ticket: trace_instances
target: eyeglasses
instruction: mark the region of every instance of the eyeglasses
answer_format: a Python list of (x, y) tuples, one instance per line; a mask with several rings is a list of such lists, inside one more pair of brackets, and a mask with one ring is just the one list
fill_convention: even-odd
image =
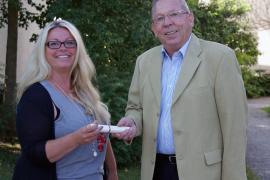
[(64, 47), (67, 48), (73, 48), (77, 47), (77, 44), (75, 40), (67, 40), (63, 42), (57, 41), (48, 41), (46, 44), (48, 48), (53, 49), (59, 49), (63, 43), (64, 45)]
[(167, 17), (171, 19), (169, 20), (176, 21), (181, 20), (183, 17), (183, 15), (188, 14), (189, 14), (189, 12), (180, 10), (176, 11), (174, 11), (169, 13), (165, 15), (158, 15), (157, 17), (153, 18), (153, 23), (157, 25), (161, 25), (165, 22), (165, 18)]

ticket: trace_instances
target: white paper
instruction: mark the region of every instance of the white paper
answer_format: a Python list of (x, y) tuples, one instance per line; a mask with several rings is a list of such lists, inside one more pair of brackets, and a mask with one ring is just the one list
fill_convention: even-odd
[(98, 127), (103, 127), (100, 132), (105, 133), (110, 133), (108, 132), (113, 133), (119, 133), (124, 131), (130, 128), (128, 127), (120, 127), (116, 126), (102, 125), (98, 125)]

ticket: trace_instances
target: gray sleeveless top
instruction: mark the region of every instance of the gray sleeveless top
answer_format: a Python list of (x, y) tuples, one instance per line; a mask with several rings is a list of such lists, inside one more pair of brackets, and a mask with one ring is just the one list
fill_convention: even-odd
[[(103, 165), (105, 158), (106, 148), (106, 144), (104, 144), (103, 152), (99, 152), (97, 148), (97, 141), (93, 141), (95, 142), (89, 144), (81, 145), (65, 156), (61, 159), (56, 162), (56, 171), (58, 180), (102, 180), (104, 171), (103, 169)], [(85, 114), (84, 108), (79, 104), (70, 98), (65, 95), (60, 91), (54, 87), (51, 83), (44, 79), (41, 83), (46, 89), (49, 93), (52, 99), (56, 106), (60, 109), (60, 113), (59, 117), (55, 121), (55, 138), (61, 137), (73, 132), (82, 127), (92, 122), (93, 121), (93, 117)], [(97, 153), (97, 157), (93, 155)]]

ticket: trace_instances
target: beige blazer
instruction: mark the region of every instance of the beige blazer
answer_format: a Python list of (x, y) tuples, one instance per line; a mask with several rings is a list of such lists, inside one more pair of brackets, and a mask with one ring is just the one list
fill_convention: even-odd
[[(173, 96), (171, 113), (178, 172), (180, 180), (246, 180), (245, 152), (246, 148), (246, 135), (247, 109), (246, 96), (240, 70), (233, 50), (221, 44), (198, 39), (193, 33), (188, 49), (184, 58), (180, 74), (177, 81)], [(147, 51), (138, 57), (129, 93), (126, 111), (126, 116), (133, 118), (136, 123), (138, 135), (142, 134), (141, 180), (152, 180), (154, 170), (156, 151), (157, 132), (160, 113), (161, 91), (161, 69), (162, 65), (161, 52), (161, 46), (157, 46)]]

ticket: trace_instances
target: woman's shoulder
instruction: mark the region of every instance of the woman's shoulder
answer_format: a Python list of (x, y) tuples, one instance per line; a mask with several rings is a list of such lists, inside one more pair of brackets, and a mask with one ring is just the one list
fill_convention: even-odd
[(49, 102), (51, 102), (51, 100), (50, 96), (48, 92), (45, 88), (40, 82), (36, 82), (28, 87), (23, 94), (20, 100), (20, 101), (24, 101), (26, 100), (31, 101), (37, 103), (41, 103), (45, 104)]

